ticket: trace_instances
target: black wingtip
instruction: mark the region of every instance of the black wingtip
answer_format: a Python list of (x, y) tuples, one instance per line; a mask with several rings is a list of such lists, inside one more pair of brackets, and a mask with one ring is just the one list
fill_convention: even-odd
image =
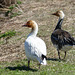
[(46, 56), (42, 54), (42, 61), (45, 57), (47, 60), (47, 57)]

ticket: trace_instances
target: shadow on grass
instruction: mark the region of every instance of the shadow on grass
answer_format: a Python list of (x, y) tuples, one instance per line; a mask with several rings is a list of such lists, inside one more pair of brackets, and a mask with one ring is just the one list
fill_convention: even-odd
[(47, 58), (47, 60), (57, 61), (61, 62), (62, 61), (66, 61), (62, 59), (52, 58)]
[(13, 70), (13, 71), (15, 70), (19, 70), (22, 71), (20, 70), (32, 71), (34, 72), (38, 70), (36, 69), (32, 69), (25, 66), (13, 67), (9, 67), (11, 66), (7, 67), (6, 68), (6, 69)]

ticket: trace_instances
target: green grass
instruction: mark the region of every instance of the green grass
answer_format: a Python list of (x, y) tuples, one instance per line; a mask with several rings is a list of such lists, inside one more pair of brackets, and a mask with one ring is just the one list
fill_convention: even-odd
[[(68, 31), (69, 32), (74, 33), (74, 29), (75, 30), (73, 23), (74, 25), (74, 16), (72, 16), (73, 15), (75, 15), (70, 13), (71, 9), (73, 12), (74, 7), (71, 8), (71, 4), (67, 1), (66, 3), (64, 0), (60, 1), (64, 3), (60, 4), (57, 2), (52, 1), (54, 0), (49, 1), (51, 0), (30, 0), (28, 3), (28, 0), (24, 0), (26, 1), (20, 6), (23, 7), (23, 10), (25, 14), (21, 17), (21, 16), (18, 18), (11, 20), (7, 19), (9, 20), (7, 22), (9, 22), (9, 23), (11, 27), (11, 31), (12, 29), (12, 22), (13, 22), (15, 27), (13, 28), (18, 31), (16, 32), (21, 31), (18, 33), (16, 33), (15, 37), (13, 33), (13, 37), (14, 36), (13, 38), (12, 36), (9, 32), (2, 34), (0, 32), (0, 36), (1, 38), (11, 36), (12, 38), (9, 39), (7, 44), (3, 44), (3, 38), (0, 42), (0, 44), (3, 46), (0, 46), (1, 51), (0, 52), (1, 53), (6, 53), (8, 55), (6, 52), (10, 51), (11, 53), (11, 49), (14, 53), (17, 52), (18, 54), (18, 56), (14, 55), (14, 57), (10, 52), (10, 54), (12, 57), (9, 56), (5, 58), (3, 58), (3, 60), (6, 59), (7, 62), (1, 62), (2, 60), (0, 62), (0, 75), (75, 75), (75, 53), (74, 49), (73, 49), (68, 52), (67, 51), (67, 56), (64, 62), (63, 60), (59, 62), (58, 57), (58, 56), (57, 52), (52, 44), (51, 39), (50, 41), (50, 36), (54, 29), (58, 20), (59, 19), (50, 15), (53, 13), (53, 12), (58, 10), (61, 9), (63, 10), (66, 16), (64, 17), (68, 19), (65, 19), (63, 25), (62, 24), (63, 29)], [(23, 52), (24, 48), (24, 42), (27, 37), (27, 36), (31, 30), (24, 28), (24, 29), (20, 27), (18, 27), (22, 25), (19, 25), (25, 23), (28, 19), (32, 19), (36, 21), (39, 25), (39, 31), (37, 36), (44, 40), (46, 44), (47, 48), (47, 55), (48, 59), (47, 61), (47, 65), (45, 66), (42, 65), (40, 68), (40, 70), (36, 62), (31, 61), (30, 66), (30, 68), (27, 67), (27, 59), (23, 59), (24, 54), (20, 53)], [(11, 10), (11, 12), (6, 12), (8, 13), (6, 14), (11, 13), (11, 17), (17, 16), (17, 15), (16, 11), (14, 14)], [(9, 9), (12, 10), (16, 7), (19, 7), (16, 5), (12, 6), (10, 6)], [(63, 58), (64, 53), (61, 53), (61, 57)], [(21, 2), (16, 3), (19, 4), (21, 4)], [(11, 58), (12, 62), (9, 62)], [(18, 57), (22, 57), (18, 59), (17, 59)], [(72, 35), (75, 37), (75, 34)], [(6, 23), (7, 27), (8, 25), (7, 25), (8, 23)], [(1, 56), (0, 58), (5, 56)], [(67, 8), (70, 7), (70, 9)], [(71, 16), (73, 17), (71, 19)], [(16, 21), (17, 19), (18, 21), (18, 22)], [(17, 27), (16, 27), (17, 25), (19, 26)], [(12, 58), (13, 56), (14, 60)], [(23, 60), (20, 59), (22, 58)], [(5, 22), (2, 24), (4, 24)], [(6, 27), (6, 26), (3, 26), (5, 27)], [(6, 28), (2, 28), (4, 29)], [(17, 58), (14, 58), (15, 57)]]
[(10, 6), (9, 9), (13, 10), (15, 6)]
[(21, 4), (23, 3), (19, 0), (17, 0), (17, 4)]
[(24, 60), (15, 61), (10, 63), (6, 62), (4, 62), (0, 63), (1, 64), (0, 69), (0, 74), (3, 75), (34, 75), (32, 74), (37, 75), (75, 75), (75, 64), (72, 64), (68, 62), (62, 62), (64, 61), (59, 62), (58, 60), (47, 60), (47, 66), (41, 66), (40, 70), (39, 68), (38, 70), (38, 66), (36, 62), (31, 61), (30, 66), (30, 68), (27, 67), (27, 60), (24, 59)]
[(11, 18), (15, 17), (22, 14), (20, 13), (22, 12), (17, 12), (19, 13), (11, 13), (13, 14), (9, 17)]
[(18, 4), (21, 4), (22, 2), (18, 0), (17, 1), (17, 2), (18, 3), (13, 5), (12, 4), (9, 8), (10, 10), (5, 13), (5, 16), (8, 16), (10, 12), (10, 15), (11, 13), (10, 18), (17, 16), (21, 14), (21, 12), (16, 12), (18, 13), (14, 12), (13, 14), (13, 10), (16, 6), (17, 7), (19, 6), (17, 5)]
[(0, 34), (0, 38), (7, 37), (11, 37), (15, 35), (16, 33), (16, 31), (12, 30), (14, 31), (8, 31), (4, 33)]

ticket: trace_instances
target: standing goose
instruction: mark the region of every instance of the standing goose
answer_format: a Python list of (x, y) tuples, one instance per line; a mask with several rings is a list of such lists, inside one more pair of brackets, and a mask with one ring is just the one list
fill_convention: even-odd
[(59, 19), (57, 25), (55, 29), (51, 35), (51, 40), (54, 46), (57, 48), (59, 59), (61, 59), (60, 56), (60, 50), (65, 52), (64, 58), (64, 60), (66, 56), (66, 52), (71, 49), (74, 44), (75, 46), (75, 40), (74, 39), (68, 32), (61, 29), (61, 26), (65, 15), (64, 15), (63, 11), (56, 11), (58, 12), (51, 14), (59, 17)]
[(25, 41), (25, 51), (28, 61), (28, 66), (29, 68), (30, 60), (31, 60), (35, 61), (39, 63), (39, 67), (40, 69), (40, 64), (44, 65), (48, 64), (46, 62), (46, 46), (44, 41), (38, 37), (36, 36), (38, 32), (38, 26), (36, 22), (32, 20), (28, 21), (25, 25), (22, 26), (25, 27), (23, 26), (27, 27), (32, 28), (32, 29), (31, 33), (30, 33)]

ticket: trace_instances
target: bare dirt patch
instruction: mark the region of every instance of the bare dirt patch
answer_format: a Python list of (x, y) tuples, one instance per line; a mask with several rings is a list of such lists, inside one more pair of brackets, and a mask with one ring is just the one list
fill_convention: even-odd
[[(55, 58), (59, 56), (57, 56), (57, 52), (56, 50), (53, 46), (50, 39), (50, 36), (54, 29), (58, 20), (58, 18), (51, 15), (54, 12), (58, 10), (63, 10), (66, 16), (65, 15), (64, 21), (62, 27), (63, 28), (69, 32), (75, 37), (75, 1), (73, 0), (22, 0), (22, 4), (20, 5), (19, 5), (23, 11), (23, 12), (25, 12), (20, 15), (12, 18), (11, 19), (7, 17), (4, 17), (4, 14), (0, 11), (1, 12), (0, 17), (1, 17), (0, 20), (0, 29), (1, 33), (3, 33), (9, 30), (16, 30), (14, 31), (22, 33), (20, 34), (16, 34), (18, 35), (11, 37), (12, 38), (8, 39), (8, 43), (6, 45), (5, 43), (1, 44), (0, 45), (0, 61), (10, 61), (22, 59), (26, 58), (24, 48), (24, 42), (27, 36), (30, 31), (30, 29), (24, 28), (22, 28), (22, 26), (25, 22), (26, 23), (27, 20), (34, 20), (38, 23), (39, 27), (39, 31), (37, 36), (41, 37), (45, 42), (46, 42), (48, 55), (47, 56), (51, 58)], [(15, 9), (14, 12), (16, 12)]]

